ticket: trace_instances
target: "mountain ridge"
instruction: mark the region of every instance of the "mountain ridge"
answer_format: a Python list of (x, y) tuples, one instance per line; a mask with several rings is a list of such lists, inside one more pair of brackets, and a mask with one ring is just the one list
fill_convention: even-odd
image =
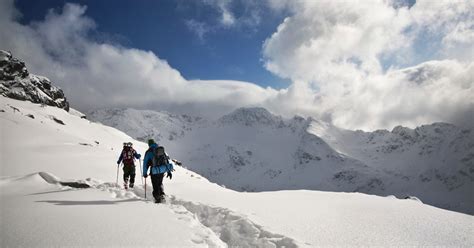
[(47, 77), (30, 74), (27, 69), (24, 62), (16, 58), (9, 52), (0, 49), (0, 94), (10, 98), (53, 106), (69, 111), (69, 103), (61, 89), (53, 85)]
[[(259, 191), (293, 189), (312, 189), (332, 191), (353, 191), (381, 195), (395, 195), (401, 198), (415, 196), (428, 203), (445, 208), (474, 214), (472, 207), (473, 200), (469, 197), (474, 180), (474, 138), (468, 129), (461, 129), (451, 124), (439, 123), (424, 125), (414, 129), (398, 126), (390, 130), (379, 130), (370, 132), (343, 130), (323, 121), (296, 116), (287, 120), (262, 108), (240, 108), (216, 120), (201, 119), (199, 123), (188, 123), (187, 128), (181, 128), (177, 139), (162, 138), (178, 132), (155, 120), (147, 124), (162, 133), (157, 139), (171, 152), (176, 155), (191, 169), (205, 176), (210, 180), (238, 191)], [(128, 124), (126, 119), (116, 118), (118, 128)], [(92, 119), (114, 125), (96, 114)], [(133, 131), (127, 132), (133, 137), (137, 137)], [(144, 140), (154, 136), (139, 136)], [(446, 161), (438, 161), (441, 156), (445, 156)], [(456, 155), (462, 156), (457, 160), (451, 157)], [(447, 141), (451, 134), (455, 134), (452, 140)], [(152, 121), (145, 118), (139, 122)], [(448, 150), (451, 144), (454, 150)]]

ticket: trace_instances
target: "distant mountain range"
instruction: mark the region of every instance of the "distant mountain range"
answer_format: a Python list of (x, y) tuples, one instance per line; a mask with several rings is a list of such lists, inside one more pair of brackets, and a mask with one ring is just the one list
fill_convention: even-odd
[(186, 167), (201, 174), (214, 182), (239, 191), (261, 191), (295, 189), (313, 189), (331, 191), (360, 192), (381, 195), (393, 195), (403, 198), (415, 196), (425, 202), (439, 207), (474, 214), (474, 137), (473, 130), (460, 128), (446, 123), (435, 123), (418, 127), (414, 129), (398, 126), (391, 131), (383, 130), (369, 132), (345, 130), (324, 122), (310, 118), (295, 117), (290, 120), (277, 116), (262, 108), (240, 108), (216, 120), (207, 120), (200, 117), (145, 110), (125, 109), (105, 109), (94, 111), (88, 114), (90, 119), (112, 126), (140, 140), (153, 138), (166, 147), (170, 154), (182, 161)]

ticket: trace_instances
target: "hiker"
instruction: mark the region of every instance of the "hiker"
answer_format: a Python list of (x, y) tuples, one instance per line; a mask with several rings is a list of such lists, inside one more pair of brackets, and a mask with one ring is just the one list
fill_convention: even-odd
[[(136, 172), (135, 173), (135, 168), (134, 159), (140, 159), (141, 155), (136, 152), (133, 148), (133, 144), (130, 142), (125, 142), (123, 145), (123, 149), (121, 153), (117, 162), (117, 166), (118, 165), (123, 161), (123, 172), (124, 188), (128, 190), (128, 186), (133, 189), (134, 185)], [(130, 177), (130, 181), (129, 183), (129, 179)]]
[(143, 162), (143, 177), (145, 177), (145, 181), (148, 174), (148, 168), (151, 167), (150, 172), (153, 189), (153, 196), (155, 199), (155, 203), (160, 203), (165, 201), (164, 195), (165, 196), (163, 185), (163, 180), (165, 172), (167, 172), (167, 177), (172, 178), (172, 172), (173, 168), (169, 161), (169, 156), (164, 152), (164, 148), (162, 146), (158, 146), (152, 138), (148, 142), (149, 148), (146, 152)]

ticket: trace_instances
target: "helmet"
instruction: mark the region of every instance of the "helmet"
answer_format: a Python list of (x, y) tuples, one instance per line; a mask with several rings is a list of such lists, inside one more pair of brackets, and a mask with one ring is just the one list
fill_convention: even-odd
[(133, 146), (132, 142), (128, 142), (128, 146), (131, 147)]

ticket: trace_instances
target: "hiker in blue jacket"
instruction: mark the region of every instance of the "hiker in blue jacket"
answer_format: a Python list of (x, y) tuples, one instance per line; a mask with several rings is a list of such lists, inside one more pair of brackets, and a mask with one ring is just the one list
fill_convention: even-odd
[(145, 177), (145, 181), (148, 174), (148, 168), (150, 168), (150, 173), (153, 189), (153, 195), (156, 203), (160, 203), (164, 201), (164, 192), (163, 183), (164, 173), (167, 172), (167, 177), (172, 178), (172, 173), (173, 167), (169, 160), (169, 156), (164, 152), (164, 148), (162, 146), (158, 146), (152, 138), (148, 142), (149, 148), (146, 152), (143, 162), (143, 177)]
[[(123, 149), (121, 153), (117, 162), (117, 166), (118, 165), (123, 161), (123, 172), (124, 188), (127, 189), (128, 187), (133, 188), (134, 186), (135, 177), (136, 173), (135, 172), (135, 168), (134, 159), (140, 159), (141, 155), (136, 152), (133, 148), (131, 142), (125, 142), (123, 145)], [(130, 177), (130, 184), (128, 184), (129, 179)]]

